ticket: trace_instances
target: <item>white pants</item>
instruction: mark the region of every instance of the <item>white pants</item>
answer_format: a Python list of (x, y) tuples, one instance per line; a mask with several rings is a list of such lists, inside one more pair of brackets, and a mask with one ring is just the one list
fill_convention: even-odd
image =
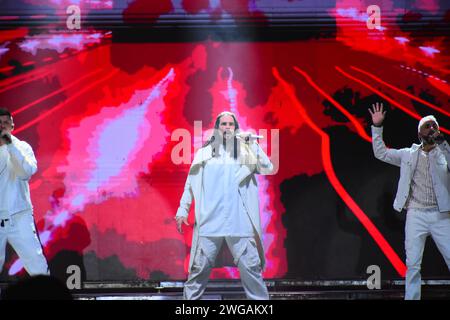
[(425, 211), (414, 209), (409, 209), (407, 213), (405, 229), (405, 238), (406, 260), (407, 271), (405, 285), (405, 300), (419, 300), (421, 297), (421, 276), (420, 272), (422, 259), (426, 238), (431, 235), (438, 249), (442, 255), (450, 271), (450, 213), (441, 213), (436, 210), (431, 210)]
[(184, 287), (184, 299), (193, 300), (199, 299), (204, 292), (209, 279), (212, 267), (224, 240), (225, 240), (234, 258), (234, 262), (238, 267), (240, 272), (242, 284), (248, 299), (257, 300), (268, 300), (269, 296), (267, 288), (263, 280), (262, 275), (261, 263), (254, 239), (249, 237), (199, 237), (199, 241), (192, 268)]
[(16, 214), (10, 217), (8, 221), (3, 221), (3, 226), (0, 225), (0, 273), (3, 268), (5, 260), (5, 251), (7, 242), (9, 243), (18, 255), (22, 262), (26, 271), (32, 276), (42, 274), (49, 274), (47, 262), (43, 252), (41, 244), (37, 236), (35, 226), (34, 219), (31, 211), (27, 210)]

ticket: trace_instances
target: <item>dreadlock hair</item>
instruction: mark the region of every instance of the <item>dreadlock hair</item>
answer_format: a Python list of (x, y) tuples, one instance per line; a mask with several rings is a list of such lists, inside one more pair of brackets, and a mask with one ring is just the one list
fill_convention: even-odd
[[(214, 126), (214, 130), (213, 134), (205, 143), (202, 147), (203, 148), (209, 145), (213, 146), (212, 147), (212, 157), (220, 156), (218, 152), (220, 144), (220, 136), (219, 129), (221, 116), (222, 117), (227, 115), (232, 117), (234, 121), (235, 125), (235, 132), (239, 130), (239, 124), (236, 117), (234, 113), (227, 111), (222, 111), (216, 118)], [(239, 144), (235, 135), (233, 138), (233, 155), (234, 159), (237, 159), (239, 149)], [(222, 141), (225, 150), (226, 148), (226, 140), (223, 136)]]

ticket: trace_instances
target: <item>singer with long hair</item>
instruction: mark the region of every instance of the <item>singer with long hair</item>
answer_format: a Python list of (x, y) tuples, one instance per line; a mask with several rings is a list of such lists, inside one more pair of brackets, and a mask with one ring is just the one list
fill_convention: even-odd
[(273, 170), (273, 165), (256, 141), (257, 137), (249, 133), (240, 132), (239, 124), (234, 114), (230, 112), (222, 112), (216, 118), (213, 135), (197, 152), (191, 165), (180, 204), (175, 218), (178, 230), (181, 234), (183, 225), (189, 225), (187, 219), (192, 201), (195, 198), (195, 219), (189, 266), (189, 274), (184, 286), (184, 299), (199, 299), (205, 291), (212, 268), (225, 265), (218, 262), (222, 246), (225, 242), (233, 258), (233, 262), (239, 269), (243, 286), (248, 299), (269, 299), (268, 291), (261, 274), (265, 264), (259, 208), (256, 174), (270, 174)]
[(20, 140), (11, 134), (14, 128), (14, 123), (10, 112), (5, 109), (0, 109), (0, 273), (2, 269), (5, 261), (5, 252), (6, 244), (9, 243), (19, 256), (28, 274), (33, 276), (43, 274), (48, 274), (48, 266), (38, 237), (36, 231), (28, 181), (37, 170), (37, 162), (30, 144)]
[(372, 136), (373, 150), (376, 158), (393, 165), (400, 167), (400, 178), (396, 197), (394, 201), (394, 209), (400, 212), (404, 209), (407, 211), (405, 229), (406, 264), (407, 268), (405, 287), (405, 300), (416, 300), (421, 298), (421, 263), (426, 239), (431, 234), (450, 271), (450, 147), (439, 129), (439, 125), (435, 117), (431, 115), (422, 118), (418, 125), (418, 136), (421, 144), (413, 144), (410, 148), (396, 149), (386, 147), (382, 137), (383, 129), (382, 125), (387, 111), (383, 111), (383, 105), (376, 103), (369, 111), (372, 117)]

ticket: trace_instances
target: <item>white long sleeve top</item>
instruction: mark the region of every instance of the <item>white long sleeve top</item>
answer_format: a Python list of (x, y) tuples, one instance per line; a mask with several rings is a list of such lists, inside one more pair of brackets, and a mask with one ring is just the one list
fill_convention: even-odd
[(219, 149), (219, 156), (209, 159), (204, 165), (204, 170), (202, 188), (202, 195), (200, 199), (200, 208), (199, 235), (212, 237), (216, 236), (253, 237), (253, 228), (248, 214), (239, 193), (237, 173), (240, 168), (240, 164), (238, 160), (234, 159), (230, 153), (225, 151), (222, 144)]
[(0, 189), (1, 193), (0, 198), (1, 203), (0, 206), (0, 214), (7, 217), (25, 210), (32, 210), (32, 206), (28, 181), (37, 170), (37, 162), (32, 149), (29, 144), (12, 136), (12, 143), (7, 145), (0, 146)]

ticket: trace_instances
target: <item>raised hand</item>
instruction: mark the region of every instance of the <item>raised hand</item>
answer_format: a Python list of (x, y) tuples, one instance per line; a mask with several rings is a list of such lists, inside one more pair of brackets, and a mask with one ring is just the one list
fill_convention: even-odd
[(386, 111), (383, 111), (383, 105), (384, 104), (376, 102), (378, 103), (372, 105), (372, 109), (368, 108), (370, 115), (371, 113), (373, 125), (379, 127), (381, 126), (383, 122), (385, 117)]

